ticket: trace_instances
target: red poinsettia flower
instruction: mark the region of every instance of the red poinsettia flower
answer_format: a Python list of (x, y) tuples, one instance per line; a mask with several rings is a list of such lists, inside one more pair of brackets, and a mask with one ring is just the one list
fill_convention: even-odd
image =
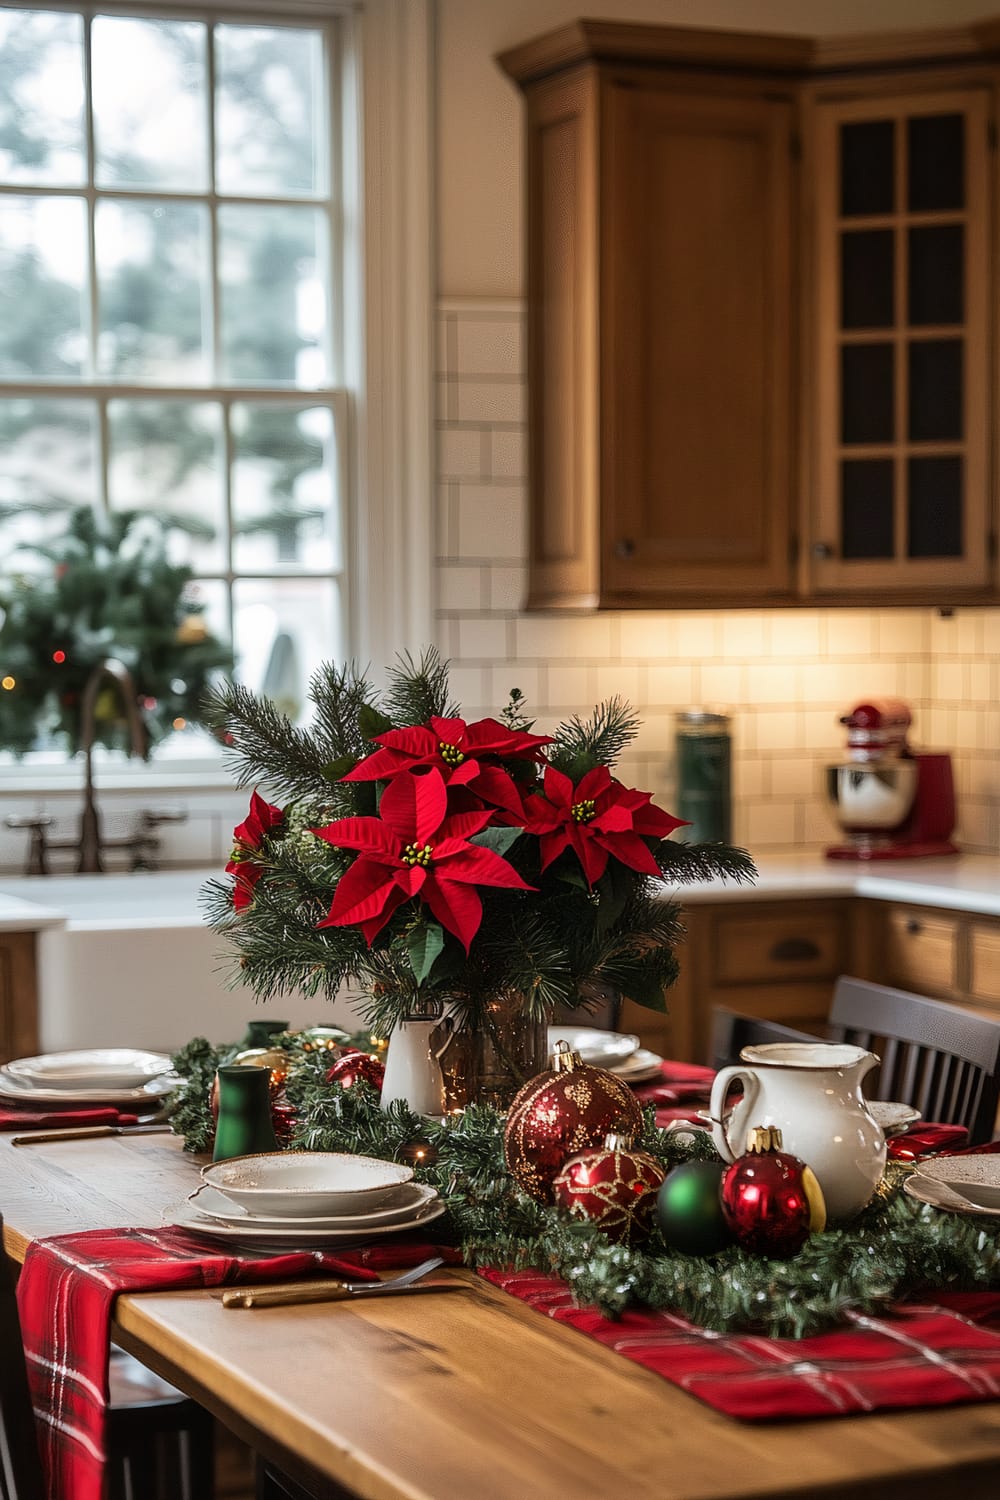
[(346, 781), (390, 780), (402, 772), (430, 766), (438, 770), (449, 788), (465, 787), (487, 805), (502, 808), (520, 822), (522, 806), (519, 790), (510, 775), (492, 761), (497, 759), (541, 761), (540, 749), (552, 739), (510, 729), (490, 717), (468, 725), (463, 719), (432, 717), (427, 725), (403, 727), (374, 737), (381, 747), (341, 779)]
[(659, 875), (659, 868), (644, 838), (663, 838), (685, 822), (651, 805), (652, 794), (629, 789), (611, 777), (605, 765), (589, 771), (575, 786), (569, 776), (550, 765), (544, 775), (544, 793), (525, 798), (525, 830), (539, 836), (543, 871), (567, 848), (574, 849), (590, 886), (604, 874), (610, 856), (638, 872)]
[(230, 859), (226, 866), (226, 872), (234, 875), (233, 904), (237, 911), (246, 908), (252, 901), (254, 888), (263, 873), (263, 865), (252, 857), (261, 850), (264, 837), (284, 821), (283, 809), (264, 801), (254, 789), (247, 819), (233, 830), (234, 844)]
[(448, 815), (447, 789), (440, 771), (432, 769), (422, 774), (398, 773), (382, 795), (378, 817), (348, 817), (311, 831), (335, 847), (358, 850), (359, 856), (339, 880), (328, 916), (318, 926), (359, 926), (370, 945), (399, 905), (415, 896), (425, 903), (444, 928), (456, 935), (467, 951), (482, 919), (482, 905), (476, 885), (531, 890), (508, 862), (492, 851), (469, 842), (469, 837), (482, 830), (493, 816), (489, 809)]

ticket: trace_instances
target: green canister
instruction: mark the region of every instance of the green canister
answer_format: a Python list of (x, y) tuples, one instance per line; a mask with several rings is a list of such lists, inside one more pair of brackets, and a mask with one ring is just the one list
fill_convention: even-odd
[(679, 837), (688, 843), (731, 842), (731, 742), (728, 716), (722, 712), (693, 708), (677, 714), (676, 742), (677, 814), (692, 825), (680, 831)]

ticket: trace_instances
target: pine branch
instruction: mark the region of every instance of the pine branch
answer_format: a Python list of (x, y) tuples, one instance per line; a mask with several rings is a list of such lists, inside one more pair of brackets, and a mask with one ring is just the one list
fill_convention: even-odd
[(732, 880), (739, 885), (753, 883), (757, 876), (756, 866), (746, 850), (719, 843), (686, 844), (668, 839), (660, 842), (653, 852), (665, 880), (677, 883), (690, 883), (718, 878)]
[(260, 783), (273, 795), (285, 801), (332, 791), (325, 769), (332, 758), (328, 746), (304, 730), (297, 728), (267, 700), (256, 696), (240, 684), (232, 683), (211, 691), (204, 700), (207, 721), (234, 738), (225, 760), (240, 786), (245, 787)]
[(427, 723), (431, 717), (458, 717), (462, 710), (449, 696), (449, 664), (433, 646), (424, 650), (415, 662), (409, 650), (399, 654), (394, 664), (387, 669), (388, 684), (381, 706), (390, 719), (399, 726)]
[(357, 762), (372, 749), (360, 732), (358, 718), (361, 709), (374, 701), (375, 690), (365, 677), (358, 674), (354, 663), (339, 667), (332, 663), (324, 663), (311, 678), (309, 696), (316, 710), (314, 735), (329, 752), (329, 761), (351, 758)]
[(622, 752), (637, 735), (640, 727), (640, 720), (629, 704), (618, 695), (598, 706), (589, 719), (584, 720), (577, 716), (560, 724), (555, 734), (553, 745), (549, 747), (549, 761), (576, 782), (589, 770), (599, 765), (614, 766)]

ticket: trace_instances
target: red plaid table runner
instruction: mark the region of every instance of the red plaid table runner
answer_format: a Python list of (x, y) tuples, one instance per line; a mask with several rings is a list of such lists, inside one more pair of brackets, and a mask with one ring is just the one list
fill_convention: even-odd
[(579, 1308), (564, 1282), (532, 1271), (504, 1272), (483, 1270), (483, 1277), (551, 1318), (563, 1322), (656, 1373), (729, 1417), (757, 1421), (834, 1416), (886, 1409), (971, 1403), (1000, 1398), (1000, 1293), (940, 1294), (934, 1305), (903, 1304), (889, 1317), (849, 1314), (849, 1327), (799, 1340), (713, 1333), (668, 1312), (631, 1310), (613, 1322), (592, 1309)]
[[(362, 1280), (374, 1280), (378, 1252), (368, 1251), (339, 1256), (326, 1252), (287, 1252), (264, 1259), (226, 1252), (182, 1231), (168, 1228), (90, 1231), (36, 1241), (30, 1245), (18, 1285), (18, 1303), (29, 1378), (50, 1500), (103, 1500), (110, 1327), (114, 1300), (117, 1293), (217, 1286), (245, 1281), (287, 1280), (321, 1271)], [(396, 1263), (407, 1264), (407, 1256), (427, 1247), (393, 1247)]]

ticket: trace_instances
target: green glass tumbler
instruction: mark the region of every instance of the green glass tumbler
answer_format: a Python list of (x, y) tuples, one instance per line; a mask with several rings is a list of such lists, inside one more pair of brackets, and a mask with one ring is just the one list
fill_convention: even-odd
[(274, 1037), (288, 1031), (289, 1025), (288, 1020), (255, 1019), (247, 1022), (247, 1029), (242, 1046), (246, 1048), (269, 1047)]
[(270, 1089), (271, 1072), (269, 1068), (246, 1065), (223, 1065), (217, 1071), (219, 1087), (219, 1109), (212, 1160), (218, 1161), (244, 1155), (275, 1151), (279, 1149), (272, 1121)]
[(731, 793), (731, 744), (728, 718), (726, 714), (693, 708), (678, 715), (676, 732), (677, 814), (691, 825), (681, 830), (680, 838), (689, 843), (730, 841), (732, 822)]

